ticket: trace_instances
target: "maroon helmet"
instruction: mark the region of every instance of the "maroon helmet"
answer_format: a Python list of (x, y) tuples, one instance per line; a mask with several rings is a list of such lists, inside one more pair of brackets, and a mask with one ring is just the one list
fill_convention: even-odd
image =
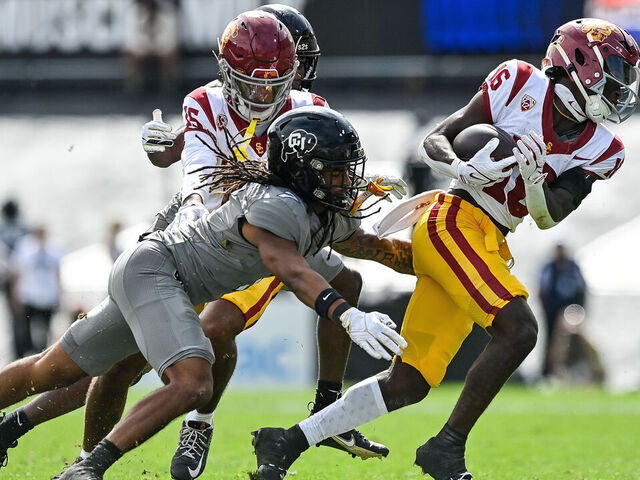
[(629, 117), (638, 105), (638, 83), (640, 76), (640, 51), (637, 43), (625, 30), (612, 23), (600, 19), (584, 18), (566, 23), (556, 30), (542, 63), (543, 71), (548, 72), (554, 68), (562, 68), (578, 87), (586, 101), (586, 116), (594, 122), (601, 122), (607, 119), (618, 123)]
[(231, 107), (241, 116), (247, 120), (268, 121), (276, 115), (286, 100), (291, 88), (297, 67), (296, 48), (292, 37), (286, 27), (271, 14), (260, 11), (249, 11), (239, 15), (228, 24), (223, 33), (222, 38), (218, 40), (219, 48), (218, 60), (223, 82), (223, 90)]

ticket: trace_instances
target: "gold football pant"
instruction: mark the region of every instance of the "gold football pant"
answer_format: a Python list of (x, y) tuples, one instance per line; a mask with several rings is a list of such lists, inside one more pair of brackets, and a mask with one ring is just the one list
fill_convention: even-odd
[(447, 367), (472, 328), (474, 322), (485, 328), (490, 325), (498, 312), (516, 296), (528, 297), (528, 291), (510, 271), (507, 262), (511, 257), (503, 235), (483, 211), (458, 197), (441, 192), (436, 201), (421, 217), (415, 228), (412, 239), (414, 268), (417, 278), (417, 283), (406, 312), (401, 333), (408, 343), (401, 360), (420, 371), (431, 387), (437, 387), (444, 377)]
[[(221, 298), (230, 302), (237, 306), (243, 313), (245, 320), (244, 330), (255, 324), (259, 319), (270, 302), (282, 288), (284, 284), (278, 279), (272, 276), (261, 280), (247, 288), (243, 290), (223, 295)], [(207, 304), (201, 304), (196, 307), (196, 311), (199, 315)]]

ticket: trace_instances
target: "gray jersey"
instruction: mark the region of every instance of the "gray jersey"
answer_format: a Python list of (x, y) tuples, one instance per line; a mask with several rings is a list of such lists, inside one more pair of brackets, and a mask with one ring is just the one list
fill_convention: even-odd
[(250, 184), (231, 194), (229, 201), (219, 208), (195, 222), (188, 222), (173, 230), (153, 233), (147, 238), (159, 240), (167, 246), (175, 259), (180, 279), (194, 304), (218, 298), (228, 292), (244, 288), (262, 278), (272, 275), (262, 262), (257, 248), (245, 240), (240, 232), (242, 219), (255, 226), (267, 230), (280, 237), (295, 242), (300, 253), (306, 257), (311, 257), (328, 244), (332, 236), (334, 243), (346, 239), (357, 229), (360, 223), (358, 219), (335, 214), (333, 235), (323, 235), (320, 218), (296, 195), (286, 188), (267, 185)]

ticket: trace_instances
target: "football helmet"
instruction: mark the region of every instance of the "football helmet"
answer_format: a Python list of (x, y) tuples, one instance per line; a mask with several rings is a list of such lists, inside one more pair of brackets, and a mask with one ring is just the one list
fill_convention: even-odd
[(348, 215), (349, 208), (357, 196), (358, 190), (367, 184), (364, 178), (365, 153), (361, 146), (357, 131), (343, 115), (325, 107), (309, 106), (294, 109), (277, 118), (268, 130), (268, 168), (289, 188), (306, 201), (319, 203), (334, 211)]
[(293, 38), (285, 26), (272, 15), (266, 12), (250, 11), (239, 15), (228, 24), (218, 42), (219, 52), (217, 56), (223, 84), (223, 91), (231, 108), (246, 120), (268, 121), (275, 117), (288, 97), (298, 65)]
[(286, 26), (293, 38), (296, 45), (296, 49), (299, 65), (293, 84), (293, 89), (299, 90), (301, 89), (310, 90), (313, 82), (317, 77), (316, 70), (318, 60), (321, 53), (314, 31), (309, 21), (299, 11), (292, 7), (280, 4), (267, 4), (256, 9), (271, 13)]
[(618, 123), (629, 117), (639, 104), (638, 92), (640, 52), (637, 42), (625, 30), (607, 21), (591, 18), (583, 18), (566, 23), (557, 29), (552, 39), (542, 63), (543, 71), (553, 77), (553, 69), (562, 69), (577, 86), (586, 102), (584, 111), (587, 117), (595, 122), (601, 122), (606, 119)]

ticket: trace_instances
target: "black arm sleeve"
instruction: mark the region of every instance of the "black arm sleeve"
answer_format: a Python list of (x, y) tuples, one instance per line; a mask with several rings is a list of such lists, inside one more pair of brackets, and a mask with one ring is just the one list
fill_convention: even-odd
[(574, 209), (578, 207), (584, 198), (591, 192), (592, 182), (591, 178), (584, 172), (582, 168), (578, 166), (564, 172), (553, 181), (549, 186), (554, 189), (557, 188), (561, 188), (571, 193), (574, 199)]

